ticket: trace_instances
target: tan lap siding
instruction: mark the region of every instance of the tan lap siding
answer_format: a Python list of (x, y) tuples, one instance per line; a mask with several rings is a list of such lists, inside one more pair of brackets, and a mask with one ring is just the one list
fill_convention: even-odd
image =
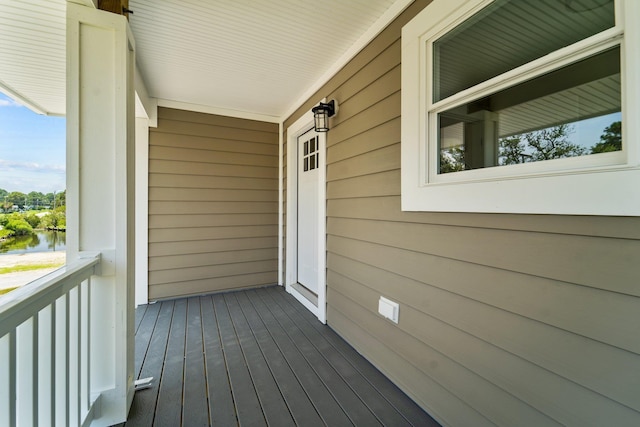
[[(400, 205), (400, 28), (429, 2), (418, 0), (303, 106), (285, 122), (285, 129), (320, 98), (337, 99), (341, 107), (327, 136), (327, 247), (328, 323), (444, 425), (549, 426), (553, 425), (604, 426), (640, 426), (640, 267), (640, 219), (634, 218), (401, 212)], [(387, 321), (376, 312), (380, 295), (400, 303), (399, 325)]]
[(159, 108), (159, 126), (150, 132), (149, 195), (149, 299), (167, 298), (277, 283), (278, 189), (278, 125), (274, 124), (164, 108)]

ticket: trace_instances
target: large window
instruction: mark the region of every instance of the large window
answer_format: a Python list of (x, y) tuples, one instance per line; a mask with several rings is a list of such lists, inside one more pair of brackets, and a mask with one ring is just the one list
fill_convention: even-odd
[(494, 0), (436, 0), (403, 29), (402, 142), (403, 210), (637, 215), (640, 211), (640, 200), (630, 201), (633, 186), (629, 178), (638, 175), (638, 125), (623, 119), (638, 111), (638, 31), (624, 23), (640, 20), (638, 2), (619, 0)]

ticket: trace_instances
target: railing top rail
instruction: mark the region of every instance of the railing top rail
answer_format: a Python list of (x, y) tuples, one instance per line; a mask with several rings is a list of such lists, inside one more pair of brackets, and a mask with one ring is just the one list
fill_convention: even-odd
[(99, 253), (83, 253), (77, 261), (67, 264), (59, 269), (28, 284), (0, 297), (0, 338), (67, 292), (92, 275), (100, 263), (101, 257)]

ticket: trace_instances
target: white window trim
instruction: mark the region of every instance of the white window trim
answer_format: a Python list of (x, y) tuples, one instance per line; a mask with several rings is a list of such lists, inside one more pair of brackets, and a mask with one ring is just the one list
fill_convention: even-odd
[[(640, 2), (632, 0), (616, 0), (616, 20), (624, 30), (624, 40), (619, 41), (621, 29), (617, 27), (578, 43), (567, 49), (562, 49), (454, 96), (431, 106), (427, 85), (431, 75), (426, 41), (458, 24), (467, 17), (489, 4), (494, 0), (435, 0), (402, 29), (402, 209), (408, 211), (430, 211), (600, 215), (617, 215), (636, 216), (640, 213), (640, 119), (640, 33), (637, 22), (640, 17)], [(574, 62), (579, 54), (583, 56), (620, 43), (622, 72), (623, 152), (618, 152), (528, 164), (473, 170), (437, 176), (429, 166), (428, 157), (436, 155), (435, 144), (428, 145), (427, 110), (437, 108), (440, 112), (466, 96), (470, 90), (492, 92), (502, 87), (524, 80), (544, 68), (555, 69), (567, 62)], [(573, 57), (567, 59), (569, 49)]]

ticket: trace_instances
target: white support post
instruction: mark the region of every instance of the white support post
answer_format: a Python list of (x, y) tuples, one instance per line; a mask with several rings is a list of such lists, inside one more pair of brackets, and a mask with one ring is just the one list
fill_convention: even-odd
[(136, 203), (136, 259), (135, 302), (136, 306), (148, 303), (148, 168), (149, 146), (149, 127), (150, 119), (143, 117), (136, 117), (135, 135), (136, 165), (135, 171)]
[(67, 205), (68, 230), (67, 251), (68, 263), (77, 260), (81, 251), (97, 251), (102, 254), (101, 273), (92, 280), (90, 336), (91, 348), (88, 362), (91, 368), (90, 391), (100, 394), (101, 410), (92, 425), (111, 425), (125, 421), (133, 395), (133, 366), (134, 346), (133, 337), (135, 258), (135, 200), (134, 177), (135, 156), (134, 133), (134, 41), (125, 17), (68, 2), (67, 7)]

